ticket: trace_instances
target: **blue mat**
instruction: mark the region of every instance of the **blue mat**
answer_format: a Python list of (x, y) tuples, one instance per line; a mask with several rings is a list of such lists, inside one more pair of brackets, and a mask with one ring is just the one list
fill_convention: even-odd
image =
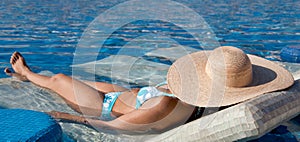
[(40, 112), (33, 111), (29, 110), (15, 109), (0, 109), (0, 141), (30, 141), (28, 142), (37, 141), (54, 141), (54, 142), (58, 141), (62, 141), (62, 130), (59, 124), (47, 114)]
[(280, 56), (283, 61), (289, 62), (300, 63), (300, 46), (292, 46), (288, 47), (283, 47), (280, 53)]

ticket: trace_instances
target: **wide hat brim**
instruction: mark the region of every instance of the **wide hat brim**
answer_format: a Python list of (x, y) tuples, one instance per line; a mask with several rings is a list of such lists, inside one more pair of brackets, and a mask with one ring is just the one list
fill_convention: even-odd
[(168, 86), (171, 92), (178, 98), (182, 101), (187, 103), (193, 105), (201, 107), (215, 107), (226, 106), (234, 104), (256, 97), (265, 93), (280, 90), (287, 88), (293, 84), (294, 80), (292, 75), (285, 69), (279, 66), (272, 62), (257, 56), (252, 55), (248, 55), (249, 58), (252, 64), (252, 68), (253, 76), (252, 83), (244, 87), (226, 87), (224, 80), (215, 80), (211, 79), (205, 71), (206, 64), (208, 60), (208, 57), (212, 51), (200, 51), (182, 57), (177, 60), (172, 65), (169, 69), (167, 76), (167, 80)]

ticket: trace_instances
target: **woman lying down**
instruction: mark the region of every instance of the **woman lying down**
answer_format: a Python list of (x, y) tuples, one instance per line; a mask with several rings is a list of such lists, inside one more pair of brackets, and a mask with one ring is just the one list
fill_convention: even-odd
[(250, 99), (268, 92), (285, 89), (293, 84), (293, 77), (288, 71), (269, 61), (253, 55), (248, 55), (238, 48), (227, 46), (223, 46), (211, 51), (201, 51), (190, 54), (180, 58), (170, 67), (167, 76), (167, 83), (162, 83), (155, 86), (128, 89), (117, 85), (101, 82), (79, 81), (63, 74), (59, 74), (49, 77), (32, 72), (26, 63), (22, 55), (18, 52), (13, 53), (10, 60), (14, 72), (6, 68), (5, 71), (7, 75), (14, 76), (22, 80), (27, 80), (39, 86), (53, 90), (61, 97), (62, 97), (71, 108), (83, 115), (79, 116), (57, 111), (47, 112), (53, 117), (59, 120), (80, 123), (90, 126), (100, 131), (135, 133), (160, 133), (191, 121), (198, 118), (202, 115), (204, 108), (211, 107), (226, 107)]

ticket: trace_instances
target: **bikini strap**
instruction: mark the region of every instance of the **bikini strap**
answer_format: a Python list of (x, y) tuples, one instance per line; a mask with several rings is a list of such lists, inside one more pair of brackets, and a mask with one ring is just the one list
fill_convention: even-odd
[(165, 82), (162, 82), (156, 85), (155, 87), (159, 87), (165, 85), (167, 85), (167, 81), (163, 81)]

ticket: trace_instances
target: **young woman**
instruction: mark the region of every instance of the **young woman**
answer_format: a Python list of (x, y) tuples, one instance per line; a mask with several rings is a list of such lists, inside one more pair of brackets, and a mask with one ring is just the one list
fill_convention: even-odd
[[(24, 57), (18, 52), (14, 52), (11, 57), (10, 62), (15, 73), (6, 68), (5, 71), (8, 75), (17, 77), (22, 80), (28, 80), (39, 86), (53, 90), (63, 98), (69, 106), (78, 112), (83, 114), (85, 116), (77, 116), (66, 113), (53, 111), (47, 113), (55, 118), (65, 120), (86, 124), (100, 130), (100, 131), (107, 130), (125, 131), (131, 133), (160, 132), (177, 126), (186, 123), (192, 115), (198, 108), (180, 101), (171, 94), (165, 85), (160, 85), (156, 87), (145, 87), (140, 89), (136, 88), (132, 89), (128, 89), (115, 85), (102, 82), (82, 82), (72, 78), (63, 74), (58, 74), (51, 77), (45, 76), (32, 72), (26, 63)], [(89, 116), (99, 117), (99, 119), (91, 119)]]
[(294, 82), (292, 75), (285, 69), (263, 58), (252, 55), (247, 55), (241, 50), (237, 48), (229, 46), (223, 46), (210, 51), (200, 51), (182, 57), (172, 64), (167, 74), (168, 86), (159, 84), (155, 87), (144, 87), (140, 89), (127, 89), (119, 86), (101, 82), (82, 82), (61, 74), (50, 77), (37, 74), (30, 70), (21, 54), (16, 51), (12, 56), (10, 62), (13, 68), (16, 73), (12, 73), (9, 69), (5, 69), (6, 74), (28, 80), (39, 86), (51, 89), (60, 95), (75, 110), (85, 115), (98, 117), (101, 119), (92, 119), (59, 112), (49, 112), (54, 118), (73, 121), (86, 124), (102, 131), (105, 129), (138, 133), (143, 132), (159, 132), (167, 130), (187, 122), (202, 115), (203, 107), (219, 107), (228, 106), (256, 97), (265, 93), (284, 89), (292, 85)]

